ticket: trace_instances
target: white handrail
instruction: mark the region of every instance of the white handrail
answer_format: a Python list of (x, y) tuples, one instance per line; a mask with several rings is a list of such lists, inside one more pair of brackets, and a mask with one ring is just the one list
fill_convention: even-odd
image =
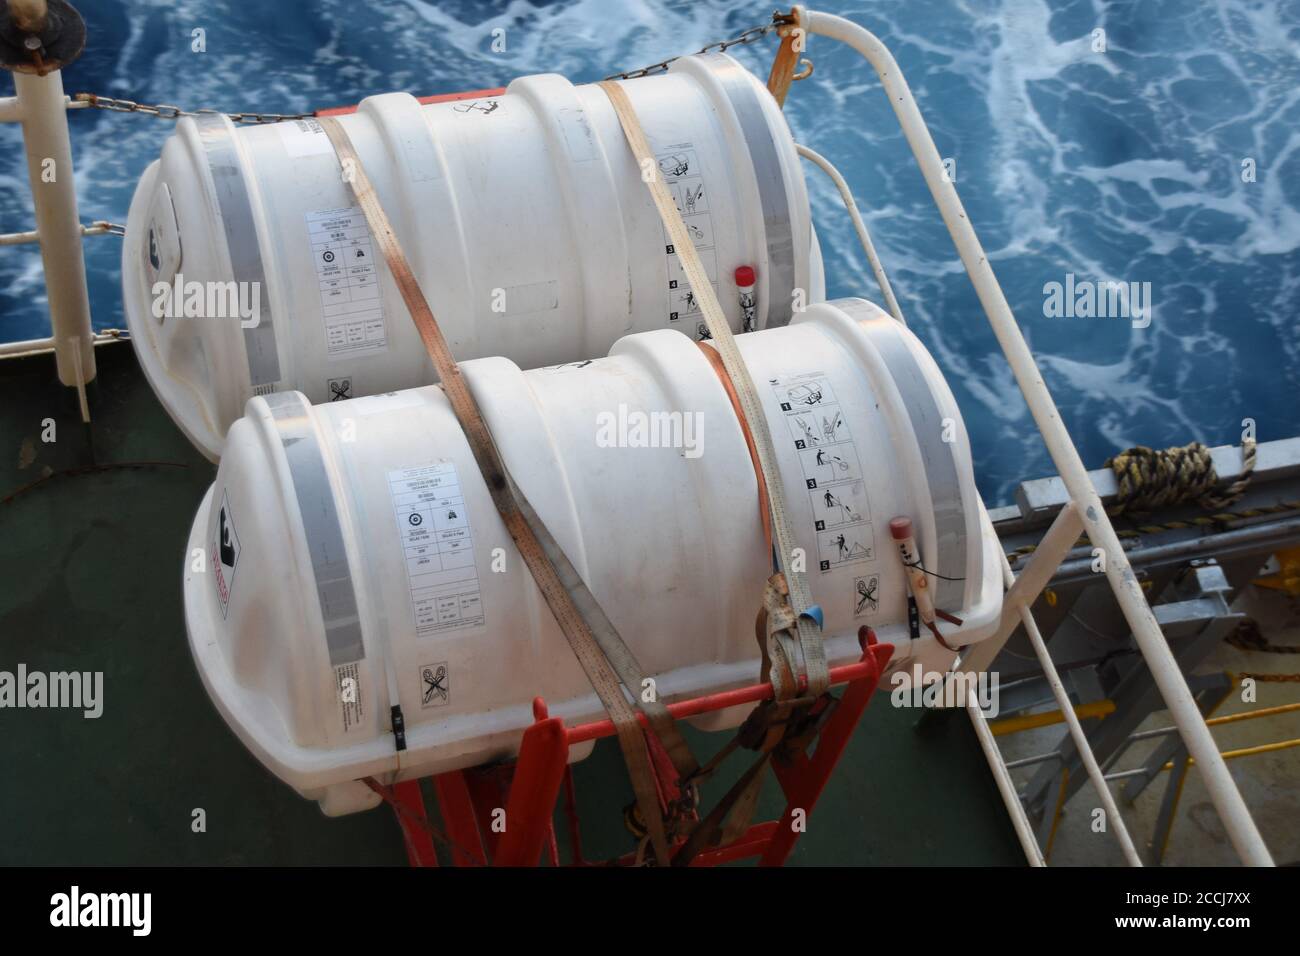
[(837, 188), (859, 238), (861, 244), (871, 266), (891, 314), (902, 324), (906, 323), (885, 271), (847, 183), (837, 169), (826, 159), (814, 150), (801, 144), (796, 144), (796, 149), (799, 155), (811, 161), (825, 172)]
[[(40, 234), (38, 230), (31, 230), (21, 232), (0, 234), (0, 246), (16, 245), (36, 243), (40, 241)], [(100, 221), (88, 224), (81, 224), (80, 229), (82, 237), (113, 234), (114, 227), (109, 223)]]
[(965, 707), (990, 768), (1028, 862), (1031, 866), (1044, 867), (1046, 862), (1023, 805), (1017, 793), (1013, 779), (975, 695), (967, 690)]
[(1274, 865), (1270, 854), (1168, 646), (1114, 530), (1025, 341), (952, 182), (944, 174), (942, 160), (901, 71), (887, 47), (866, 29), (838, 16), (799, 9), (800, 23), (808, 33), (832, 38), (855, 48), (875, 69), (986, 314), (1060, 476), (1079, 510), (1089, 540), (1105, 552), (1107, 578), (1175, 724), (1204, 778), (1207, 788), (1239, 857), (1249, 865)]
[[(82, 243), (82, 226), (78, 213), (74, 172), (61, 71), (55, 70), (43, 76), (17, 72), (13, 76), (21, 120), (28, 171), (44, 273), (59, 378), (63, 384), (77, 387), (80, 393), (96, 373), (92, 328)], [(80, 395), (81, 405), (86, 408), (85, 396)]]
[[(1067, 693), (1029, 607), (1022, 603), (1017, 609), (1026, 634), (1031, 642), (1081, 760), (1102, 802), (1108, 821), (1112, 824), (1121, 849), (1130, 865), (1140, 867), (1144, 864), (1138, 853)], [(1004, 585), (1010, 590), (1016, 580), (1004, 553), (1001, 557)]]

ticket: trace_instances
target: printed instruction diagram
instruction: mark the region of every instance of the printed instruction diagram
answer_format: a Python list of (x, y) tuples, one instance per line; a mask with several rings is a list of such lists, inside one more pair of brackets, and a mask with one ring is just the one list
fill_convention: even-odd
[[(718, 289), (718, 274), (713, 221), (709, 209), (708, 194), (695, 149), (690, 143), (683, 143), (656, 154), (658, 170), (674, 199), (675, 203), (715, 293)], [(663, 232), (668, 265), (667, 311), (670, 323), (697, 319), (703, 314), (696, 293), (692, 289), (678, 258), (675, 247), (665, 227)], [(702, 321), (694, 321), (697, 339), (708, 339), (707, 327)]]
[(858, 450), (832, 386), (824, 374), (816, 372), (770, 382), (785, 417), (789, 438), (794, 444), (801, 466), (818, 544), (818, 567), (823, 573), (842, 566), (871, 561), (875, 558), (874, 534), (867, 491)]

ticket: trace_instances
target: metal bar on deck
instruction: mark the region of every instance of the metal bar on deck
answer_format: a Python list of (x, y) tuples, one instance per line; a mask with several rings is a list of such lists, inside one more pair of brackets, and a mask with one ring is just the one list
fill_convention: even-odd
[(1009, 773), (1009, 766), (1002, 757), (1000, 750), (975, 697), (968, 692), (965, 706), (982, 749), (985, 755), (1021, 846), (1031, 866), (1044, 867), (1046, 863), (1029, 819)]
[[(17, 72), (13, 76), (20, 111), (29, 178), (41, 251), (59, 378), (63, 384), (81, 389), (96, 376), (96, 368), (79, 216), (61, 70), (54, 70), (43, 76)], [(80, 396), (84, 415), (85, 395)]]

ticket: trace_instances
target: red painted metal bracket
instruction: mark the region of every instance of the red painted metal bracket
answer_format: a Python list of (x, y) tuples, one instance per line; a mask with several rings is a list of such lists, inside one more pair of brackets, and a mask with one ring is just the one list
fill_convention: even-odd
[[(550, 717), (541, 698), (534, 701), (534, 723), (525, 730), (516, 762), (434, 776), (433, 785), (456, 865), (537, 866), (545, 849), (553, 866), (560, 863), (552, 816), (563, 784), (573, 866), (591, 865), (582, 855), (573, 778), (568, 762), (570, 746), (615, 734), (612, 721), (604, 720), (567, 728), (561, 719)], [(863, 654), (857, 663), (831, 669), (831, 684), (846, 688), (817, 737), (813, 754), (801, 753), (788, 762), (772, 762), (787, 802), (781, 819), (755, 824), (733, 843), (699, 853), (691, 866), (711, 866), (757, 856), (762, 866), (780, 866), (786, 861), (867, 707), (893, 651), (893, 645), (877, 643), (869, 627), (858, 632)], [(412, 865), (438, 865), (428, 831), (409, 819), (412, 813), (427, 820), (417, 781), (394, 785), (393, 794), (404, 809), (397, 812)], [(667, 705), (674, 718), (682, 719), (771, 698), (771, 684), (758, 684)], [(631, 864), (636, 854), (628, 854), (617, 862)]]

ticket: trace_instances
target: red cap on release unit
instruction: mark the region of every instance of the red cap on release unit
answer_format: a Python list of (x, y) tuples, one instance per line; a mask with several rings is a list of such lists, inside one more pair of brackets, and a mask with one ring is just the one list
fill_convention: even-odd
[(889, 524), (889, 528), (892, 538), (896, 540), (904, 540), (913, 535), (913, 529), (911, 519), (905, 516), (899, 516), (892, 519)]
[(734, 278), (737, 286), (742, 288), (751, 287), (755, 284), (756, 276), (754, 269), (748, 265), (735, 268)]

